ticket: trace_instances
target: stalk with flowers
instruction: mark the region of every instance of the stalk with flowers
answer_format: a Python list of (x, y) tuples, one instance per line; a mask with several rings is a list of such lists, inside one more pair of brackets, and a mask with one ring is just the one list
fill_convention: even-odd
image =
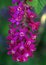
[[(32, 7), (27, 4), (26, 1), (27, 0), (12, 0), (13, 5), (14, 4), (18, 3), (16, 4), (18, 5), (10, 6), (9, 7), (10, 18), (8, 19), (11, 23), (9, 26), (10, 30), (9, 28), (7, 39), (8, 39), (8, 46), (9, 44), (8, 51), (8, 55), (12, 55), (13, 60), (21, 62), (26, 62), (28, 59), (28, 57), (33, 57), (34, 50), (35, 52), (36, 50), (36, 44), (35, 44), (38, 33), (39, 32), (37, 32), (40, 24), (39, 21), (35, 22), (34, 19), (38, 16), (32, 11), (31, 10)], [(31, 1), (33, 0), (29, 0)]]

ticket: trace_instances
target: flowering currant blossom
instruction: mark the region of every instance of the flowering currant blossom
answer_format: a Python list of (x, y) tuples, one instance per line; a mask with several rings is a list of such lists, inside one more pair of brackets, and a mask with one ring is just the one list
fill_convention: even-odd
[[(32, 10), (31, 12), (30, 6), (23, 2), (20, 2), (18, 5), (14, 6), (10, 6), (9, 9), (10, 14), (11, 18), (10, 16), (9, 20), (11, 23), (9, 26), (10, 30), (9, 28), (8, 34), (10, 35), (7, 36), (9, 48), (8, 46), (8, 55), (12, 55), (13, 60), (21, 62), (24, 62), (28, 60), (28, 57), (32, 57), (34, 52), (35, 50), (36, 52), (36, 44), (35, 44), (38, 33), (35, 31), (39, 31), (38, 30), (40, 23), (39, 22), (35, 22), (34, 20), (37, 16)], [(18, 1), (20, 0), (17, 0)], [(35, 33), (34, 34), (34, 32), (35, 32)], [(15, 0), (15, 1), (16, 1), (16, 0)]]

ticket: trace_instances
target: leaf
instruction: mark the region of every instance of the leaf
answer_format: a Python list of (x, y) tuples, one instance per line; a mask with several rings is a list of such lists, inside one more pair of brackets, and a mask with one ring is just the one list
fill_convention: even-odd
[(27, 5), (28, 3), (29, 5), (34, 7), (36, 13), (39, 14), (43, 8), (46, 4), (46, 0), (34, 0), (31, 2), (27, 1)]

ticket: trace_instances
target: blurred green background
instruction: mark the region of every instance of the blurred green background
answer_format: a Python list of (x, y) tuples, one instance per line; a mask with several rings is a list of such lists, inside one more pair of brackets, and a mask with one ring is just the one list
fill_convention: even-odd
[(12, 60), (11, 56), (8, 56), (7, 53), (7, 49), (6, 51), (7, 47), (7, 42), (6, 37), (8, 34), (9, 27), (7, 26), (9, 25), (8, 18), (9, 18), (8, 11), (8, 6), (11, 6), (12, 4), (12, 0), (0, 0), (0, 65), (46, 65), (46, 19), (45, 21), (46, 17), (46, 0), (34, 0), (31, 2), (28, 1), (30, 0), (27, 0), (27, 4), (30, 4), (28, 5), (33, 6), (34, 11), (37, 13), (38, 17), (37, 19), (41, 22), (41, 27), (40, 25), (39, 31), (40, 35), (39, 33), (36, 43), (37, 44), (38, 44), (36, 52), (34, 53), (34, 57), (32, 58), (28, 58), (30, 59), (26, 62), (20, 63), (21, 62), (16, 62)]

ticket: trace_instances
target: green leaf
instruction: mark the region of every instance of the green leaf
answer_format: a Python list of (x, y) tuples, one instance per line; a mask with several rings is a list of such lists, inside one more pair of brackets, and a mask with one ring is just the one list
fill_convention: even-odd
[(27, 5), (28, 3), (29, 5), (34, 7), (36, 13), (39, 14), (43, 8), (46, 4), (46, 0), (34, 0), (31, 2), (27, 1)]

